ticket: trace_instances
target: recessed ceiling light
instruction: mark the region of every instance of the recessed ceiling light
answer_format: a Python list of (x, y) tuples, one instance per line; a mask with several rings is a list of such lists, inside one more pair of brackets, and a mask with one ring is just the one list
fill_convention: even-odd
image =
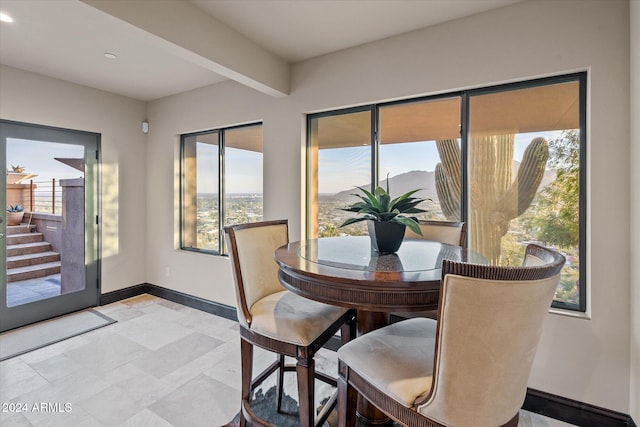
[(104, 55), (106, 58), (111, 59), (116, 59), (116, 55), (112, 53), (106, 52), (105, 51)]
[(9, 23), (14, 22), (13, 18), (10, 16), (2, 12), (0, 12), (0, 21)]

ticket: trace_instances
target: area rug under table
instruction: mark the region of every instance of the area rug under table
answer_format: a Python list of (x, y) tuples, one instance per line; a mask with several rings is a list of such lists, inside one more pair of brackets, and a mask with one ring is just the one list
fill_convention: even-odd
[[(256, 415), (277, 427), (300, 427), (298, 412), (298, 406), (296, 401), (285, 393), (283, 397), (281, 413), (276, 412), (276, 400), (277, 396), (276, 387), (271, 387), (265, 394), (260, 389), (255, 392), (250, 404), (252, 409)], [(338, 423), (337, 414), (337, 407), (335, 407), (322, 427), (337, 427)], [(221, 427), (235, 427), (239, 426), (240, 414), (238, 413), (232, 421)], [(393, 423), (393, 427), (399, 427), (397, 423)], [(322, 403), (328, 400), (326, 397)], [(252, 426), (248, 422), (247, 426)]]
[[(284, 393), (280, 413), (276, 411), (277, 390), (275, 386), (270, 388), (264, 394), (262, 388), (255, 391), (250, 403), (251, 408), (257, 416), (278, 427), (297, 427), (300, 425), (299, 420), (298, 405), (295, 399)], [(337, 415), (334, 410), (325, 424), (324, 422), (324, 427), (329, 427), (336, 426), (338, 422), (333, 422), (333, 418)], [(239, 425), (240, 414), (238, 413), (233, 420), (222, 427), (234, 427)]]
[(0, 334), (0, 362), (20, 355), (67, 339), (111, 324), (117, 321), (91, 309), (81, 311), (20, 328)]

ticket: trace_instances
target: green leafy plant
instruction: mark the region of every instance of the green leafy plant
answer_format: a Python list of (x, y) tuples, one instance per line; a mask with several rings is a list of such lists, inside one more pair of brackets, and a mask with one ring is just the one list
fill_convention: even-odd
[(22, 212), (24, 211), (24, 207), (20, 204), (15, 204), (17, 205), (11, 205), (7, 208), (7, 212)]
[(361, 187), (356, 187), (365, 195), (357, 194), (352, 194), (361, 200), (345, 208), (340, 208), (340, 210), (364, 215), (348, 219), (339, 227), (342, 227), (362, 221), (369, 220), (383, 222), (394, 222), (406, 225), (410, 229), (416, 233), (422, 235), (418, 221), (415, 216), (408, 216), (405, 214), (416, 214), (426, 212), (426, 210), (415, 207), (426, 199), (410, 197), (421, 189), (418, 189), (407, 192), (396, 198), (392, 199), (389, 193), (389, 183), (387, 178), (387, 188), (377, 187), (374, 193), (368, 191)]

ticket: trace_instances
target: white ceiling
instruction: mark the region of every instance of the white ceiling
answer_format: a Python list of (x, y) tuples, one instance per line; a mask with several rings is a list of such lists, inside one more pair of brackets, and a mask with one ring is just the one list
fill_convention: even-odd
[[(272, 84), (268, 75), (254, 75), (241, 66), (240, 56), (255, 58), (250, 68), (256, 69), (256, 60), (264, 60), (264, 68), (274, 74), (282, 73), (281, 79), (288, 79), (287, 63), (292, 63), (514, 3), (522, 0), (143, 0), (43, 0), (0, 0), (0, 11), (9, 15), (15, 20), (11, 23), (0, 22), (0, 63), (83, 85), (147, 101), (216, 83), (231, 78), (269, 94), (286, 92)], [(105, 59), (104, 52), (116, 54), (116, 59)], [(203, 15), (205, 20), (196, 25), (192, 22)], [(149, 13), (152, 6), (159, 14)], [(236, 58), (229, 57), (231, 48)]]

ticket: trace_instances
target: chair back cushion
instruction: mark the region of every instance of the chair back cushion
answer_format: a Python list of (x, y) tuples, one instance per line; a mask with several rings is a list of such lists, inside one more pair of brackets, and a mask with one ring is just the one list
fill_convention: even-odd
[(551, 260), (551, 263), (533, 262), (533, 267), (509, 267), (483, 266), (447, 261), (443, 262), (443, 272), (433, 384), (430, 395), (419, 403), (417, 411), (445, 425), (468, 426), (479, 425), (503, 425), (517, 413), (524, 400), (529, 376), (545, 318), (559, 280), (559, 273), (565, 258), (556, 253), (552, 257), (527, 249), (530, 260)]
[(233, 266), (238, 306), (238, 317), (241, 324), (247, 327), (251, 324), (250, 310), (254, 303), (267, 296), (284, 290), (278, 279), (278, 266), (274, 259), (274, 253), (277, 248), (288, 243), (288, 227), (286, 219), (278, 221), (269, 221), (228, 227), (227, 232), (230, 258)]
[(458, 222), (432, 221), (420, 220), (420, 227), (423, 236), (413, 232), (408, 227), (405, 232), (405, 239), (426, 239), (457, 246), (462, 246), (464, 243), (464, 239), (465, 223)]

